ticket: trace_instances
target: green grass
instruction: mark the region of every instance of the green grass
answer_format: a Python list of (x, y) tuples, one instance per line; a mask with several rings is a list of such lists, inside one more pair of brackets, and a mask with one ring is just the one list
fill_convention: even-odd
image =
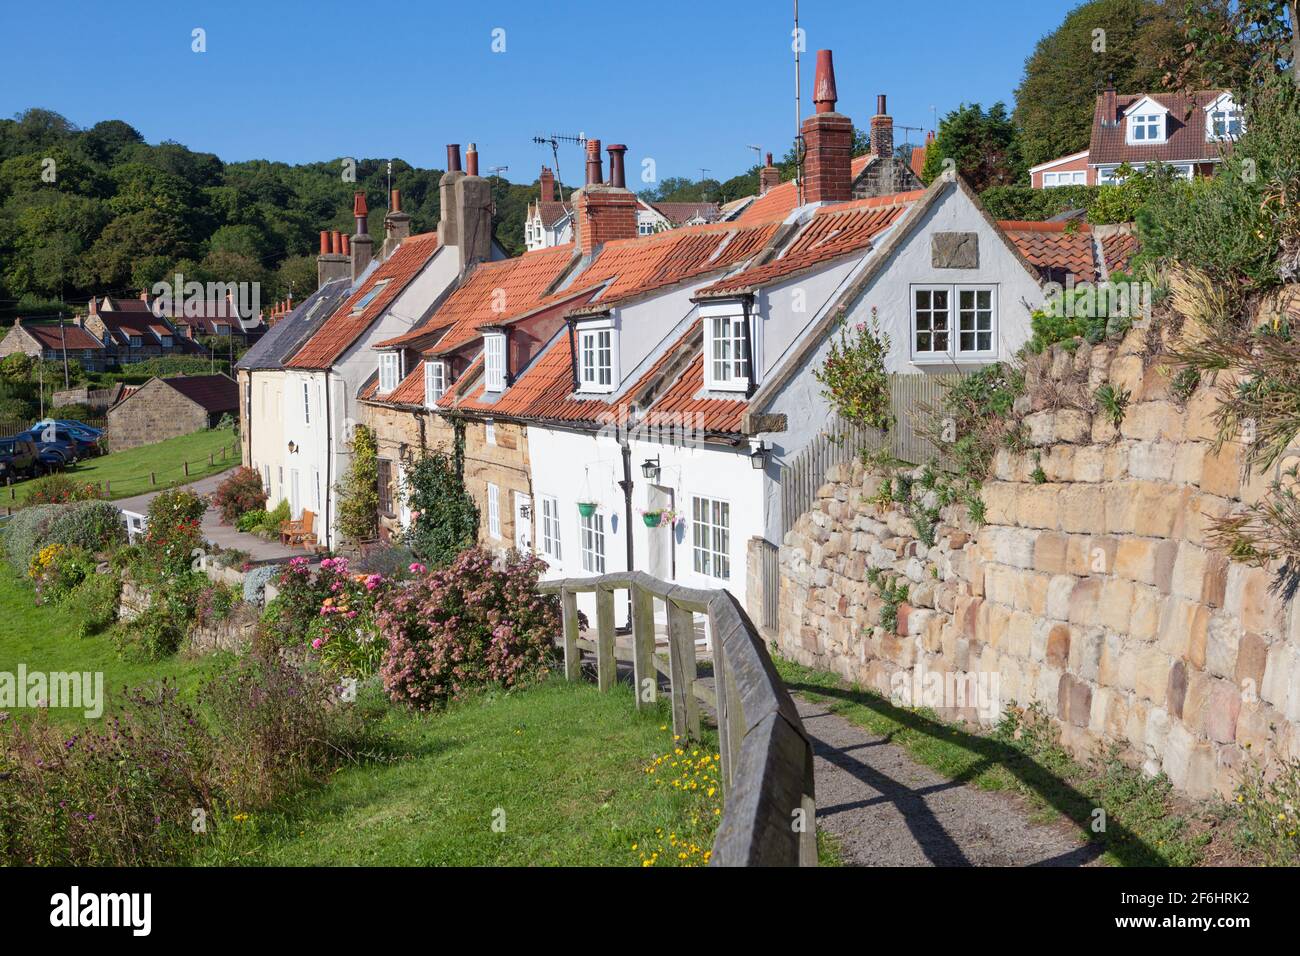
[[(776, 656), (775, 664), (790, 690), (907, 750), (914, 759), (957, 782), (995, 791), (1013, 791), (1025, 796), (1041, 820), (1064, 817), (1077, 826), (1081, 837), (1099, 845), (1103, 863), (1131, 866), (1194, 865), (1202, 860), (1210, 835), (1205, 828), (1216, 808), (1208, 807), (1203, 818), (1195, 818), (1176, 803), (1167, 777), (1150, 778), (1123, 763), (1114, 752), (1099, 753), (1095, 759), (1082, 764), (1058, 746), (1047, 722), (1030, 715), (1017, 721), (1007, 720), (992, 734), (975, 733), (940, 719), (931, 710), (899, 708), (877, 693), (844, 683), (837, 675), (811, 669)], [(1092, 832), (1097, 808), (1105, 810), (1105, 832)]]
[[(241, 831), (208, 853), (207, 863), (269, 865), (642, 865), (642, 854), (659, 848), (659, 865), (678, 862), (669, 835), (697, 848), (690, 861), (699, 864), (712, 841), (721, 794), (687, 793), (671, 786), (671, 778), (644, 772), (656, 755), (671, 754), (675, 747), (665, 706), (647, 714), (636, 711), (631, 690), (624, 685), (602, 695), (590, 683), (552, 680), (521, 690), (484, 692), (436, 714), (416, 714), (386, 707), (381, 720), (400, 759), (345, 768), (324, 785), (299, 795), (291, 809), (226, 824)], [(711, 734), (708, 742), (683, 748), (712, 756), (717, 752)]]
[[(110, 483), (108, 498), (119, 499), (194, 481), (226, 470), (238, 464), (238, 448), (222, 460), (220, 449), (238, 444), (232, 429), (210, 429), (119, 452), (115, 452), (85, 460), (65, 470), (65, 474), (81, 482)], [(31, 480), (13, 484), (11, 491), (11, 500), (23, 500), (31, 485)], [(183, 462), (190, 464), (188, 477), (184, 473)], [(214, 465), (208, 466), (209, 454), (214, 456)], [(151, 484), (151, 471), (156, 477), (157, 484)]]
[[(192, 699), (202, 677), (220, 665), (220, 657), (193, 659), (176, 656), (158, 663), (132, 663), (121, 660), (106, 634), (77, 638), (75, 619), (66, 608), (55, 605), (35, 605), (32, 590), (10, 565), (0, 561), (0, 670), (13, 672), (21, 662), (28, 671), (99, 672), (104, 674), (105, 712), (111, 711), (113, 700), (120, 695), (123, 688), (165, 678), (173, 679), (187, 699)], [(59, 709), (49, 712), (59, 722), (72, 722), (85, 720), (81, 711)]]

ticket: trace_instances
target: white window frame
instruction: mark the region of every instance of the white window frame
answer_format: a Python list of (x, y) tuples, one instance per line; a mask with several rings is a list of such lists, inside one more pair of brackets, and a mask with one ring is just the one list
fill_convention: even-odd
[(484, 422), (485, 434), (485, 442), (487, 445), (494, 446), (497, 444), (494, 420), (489, 419)]
[(439, 360), (426, 360), (424, 366), (425, 402), (426, 407), (432, 408), (436, 406), (437, 401), (444, 395), (447, 389), (447, 369), (445, 361)]
[[(1168, 110), (1160, 103), (1148, 96), (1141, 99), (1130, 107), (1125, 116), (1125, 139), (1127, 144), (1140, 146), (1164, 144), (1168, 136), (1167, 122)], [(1142, 137), (1138, 136), (1139, 129), (1143, 132)]]
[(1086, 185), (1087, 170), (1068, 170), (1057, 172), (1043, 172), (1042, 177), (1042, 188), (1053, 188), (1071, 185)]
[(553, 496), (540, 496), (541, 513), (540, 534), (543, 554), (557, 561), (562, 560), (561, 523), (559, 513), (559, 503), (557, 498)]
[(731, 556), (730, 552), (732, 531), (730, 520), (731, 514), (730, 503), (725, 500), (702, 495), (692, 495), (692, 568), (696, 574), (720, 580), (730, 580)]
[[(910, 355), (914, 361), (938, 360), (950, 358), (952, 351), (953, 301), (951, 285), (916, 284), (910, 287), (909, 296), (909, 341)], [(935, 315), (939, 310), (935, 308), (933, 296), (937, 292), (943, 292), (947, 298), (945, 325), (942, 331), (947, 337), (945, 346), (940, 349), (935, 347)], [(930, 347), (924, 350), (918, 346), (918, 335), (922, 333), (918, 326), (918, 314), (921, 310), (926, 312), (929, 325), (927, 331), (930, 335)], [(918, 307), (918, 295), (923, 292), (931, 293), (930, 306), (923, 310)]]
[(501, 540), (500, 504), (500, 498), (499, 487), (493, 483), (487, 483), (487, 492), (488, 533), (493, 539)]
[(309, 384), (306, 380), (302, 382), (304, 409), (304, 425), (311, 425), (310, 391)]
[[(1231, 95), (1225, 92), (1205, 107), (1206, 115), (1206, 142), (1234, 141), (1245, 134), (1244, 113), (1240, 105), (1236, 104)], [(1220, 133), (1215, 130), (1216, 121), (1222, 124), (1223, 129)], [(1234, 133), (1230, 128), (1234, 122), (1238, 127)]]
[(604, 515), (597, 511), (589, 516), (579, 515), (579, 529), (583, 570), (591, 573), (600, 574), (606, 573), (606, 561)]
[[(579, 392), (613, 393), (619, 384), (617, 331), (611, 322), (580, 325), (577, 330), (577, 340), (579, 375)], [(607, 353), (608, 364), (601, 364), (602, 353)]]
[[(956, 283), (952, 284), (918, 284), (910, 286), (910, 308), (909, 339), (911, 360), (915, 364), (980, 360), (996, 358), (998, 351), (999, 317), (999, 289), (996, 284), (980, 283)], [(943, 291), (947, 293), (947, 345), (943, 350), (932, 347), (927, 351), (917, 347), (918, 319), (918, 293)], [(981, 292), (989, 293), (989, 329), (982, 330), (977, 327), (971, 330), (977, 334), (982, 331), (988, 331), (988, 348), (963, 349), (961, 344), (962, 324), (962, 299), (964, 292), (977, 296)], [(978, 324), (978, 315), (974, 318)]]
[(723, 391), (746, 391), (750, 384), (753, 365), (749, 353), (752, 336), (746, 335), (744, 314), (733, 310), (711, 313), (701, 310), (701, 319), (704, 324), (705, 387), (710, 390)]
[(379, 353), (379, 383), (378, 390), (379, 394), (386, 394), (396, 390), (402, 379), (402, 355), (400, 351), (385, 351)]
[(506, 384), (506, 337), (504, 333), (494, 332), (484, 334), (484, 389), (489, 392), (499, 392), (504, 391)]

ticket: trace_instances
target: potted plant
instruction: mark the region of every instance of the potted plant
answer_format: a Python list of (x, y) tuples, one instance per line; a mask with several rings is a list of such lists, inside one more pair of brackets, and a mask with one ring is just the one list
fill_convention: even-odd
[(595, 501), (578, 501), (577, 506), (581, 516), (585, 518), (591, 517), (596, 512), (597, 504)]
[(662, 511), (658, 510), (647, 510), (642, 512), (643, 521), (646, 526), (651, 528), (656, 527), (661, 523)]

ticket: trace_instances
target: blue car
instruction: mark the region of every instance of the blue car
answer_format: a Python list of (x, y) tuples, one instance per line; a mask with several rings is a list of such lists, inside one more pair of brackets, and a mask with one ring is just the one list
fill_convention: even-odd
[(104, 429), (89, 425), (76, 420), (63, 420), (45, 419), (33, 424), (33, 430), (42, 428), (51, 424), (64, 427), (75, 432), (83, 432), (96, 437), (102, 437)]
[[(15, 437), (27, 439), (35, 443), (39, 451), (44, 452), (52, 450), (58, 453), (64, 464), (72, 464), (82, 457), (81, 447), (94, 447), (87, 443), (79, 442), (77, 438), (66, 429), (55, 426), (48, 426), (41, 429), (34, 429), (21, 433)], [(49, 459), (43, 453), (42, 460), (53, 464), (55, 460)]]

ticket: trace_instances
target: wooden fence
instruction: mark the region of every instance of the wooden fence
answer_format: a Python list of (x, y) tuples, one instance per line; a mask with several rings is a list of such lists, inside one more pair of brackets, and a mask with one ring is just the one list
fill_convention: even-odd
[[(674, 732), (685, 737), (700, 737), (700, 702), (713, 708), (718, 726), (724, 806), (710, 866), (817, 865), (812, 746), (792, 701), (751, 621), (730, 592), (686, 589), (658, 580), (642, 572), (624, 572), (591, 578), (573, 578), (542, 583), (541, 590), (562, 595), (565, 674), (570, 681), (580, 679), (582, 650), (596, 654), (597, 686), (603, 691), (614, 687), (618, 660), (631, 662), (638, 709), (650, 705), (658, 695), (659, 674), (668, 679)], [(695, 616), (698, 612), (708, 617), (713, 649), (713, 687), (700, 680), (695, 653)], [(615, 591), (631, 590), (632, 646), (626, 650), (615, 645)], [(580, 637), (577, 598), (579, 592), (595, 592), (597, 606), (595, 641)], [(666, 603), (670, 652), (666, 662), (655, 650), (655, 600)]]
[(871, 428), (840, 421), (812, 441), (787, 464), (781, 466), (782, 533), (788, 532), (801, 514), (810, 508), (830, 466), (853, 461), (865, 451), (887, 450), (893, 457), (907, 463), (920, 464), (935, 456), (936, 448), (917, 428), (924, 407), (939, 407), (947, 387), (961, 379), (959, 374), (890, 374), (891, 407), (896, 420), (894, 427), (887, 434)]

